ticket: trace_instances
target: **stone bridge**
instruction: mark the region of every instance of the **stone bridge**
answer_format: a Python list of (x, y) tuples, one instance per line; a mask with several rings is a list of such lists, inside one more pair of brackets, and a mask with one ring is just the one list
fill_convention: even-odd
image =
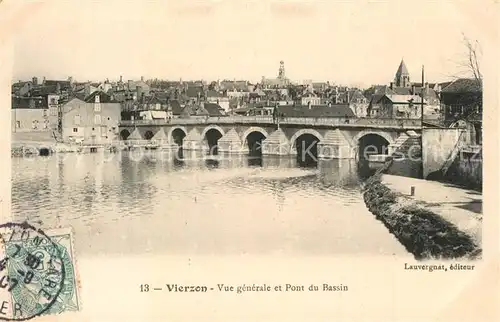
[(237, 153), (248, 153), (260, 149), (263, 155), (295, 155), (301, 151), (309, 151), (321, 158), (356, 158), (360, 150), (372, 146), (371, 154), (389, 154), (400, 145), (398, 138), (402, 137), (406, 138), (421, 131), (421, 120), (407, 119), (402, 120), (394, 119), (347, 118), (305, 118), (295, 117), (281, 118), (277, 123), (269, 116), (236, 116), (234, 117), (194, 117), (182, 119), (121, 121), (120, 128), (120, 137), (129, 144), (144, 145), (153, 143), (158, 145), (171, 147), (182, 146), (184, 150), (209, 150), (216, 147), (218, 152)]

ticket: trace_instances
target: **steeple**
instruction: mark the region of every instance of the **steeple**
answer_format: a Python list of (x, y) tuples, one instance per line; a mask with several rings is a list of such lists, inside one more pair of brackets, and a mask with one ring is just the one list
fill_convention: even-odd
[(410, 81), (410, 76), (408, 70), (404, 61), (404, 59), (402, 59), (398, 69), (395, 76), (395, 85), (398, 87), (409, 87), (411, 86)]
[(278, 74), (278, 78), (283, 79), (285, 78), (285, 72), (284, 61), (280, 61), (280, 65)]

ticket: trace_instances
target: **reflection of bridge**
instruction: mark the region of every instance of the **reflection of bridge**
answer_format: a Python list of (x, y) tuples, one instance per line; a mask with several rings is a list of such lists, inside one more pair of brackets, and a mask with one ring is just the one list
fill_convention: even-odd
[[(175, 145), (182, 146), (184, 150), (198, 150), (209, 149), (217, 145), (219, 152), (246, 153), (261, 145), (263, 154), (276, 155), (283, 155), (296, 154), (300, 150), (308, 149), (316, 152), (319, 157), (330, 158), (355, 158), (359, 147), (375, 146), (379, 150), (371, 153), (386, 154), (397, 147), (400, 138), (414, 135), (421, 130), (420, 120), (412, 119), (335, 118), (290, 117), (280, 118), (278, 127), (271, 116), (239, 116), (237, 117), (203, 117), (181, 118), (166, 120), (149, 120), (121, 121), (120, 128), (120, 135), (122, 139), (131, 142), (153, 142), (163, 146)], [(313, 145), (313, 149), (308, 148)]]

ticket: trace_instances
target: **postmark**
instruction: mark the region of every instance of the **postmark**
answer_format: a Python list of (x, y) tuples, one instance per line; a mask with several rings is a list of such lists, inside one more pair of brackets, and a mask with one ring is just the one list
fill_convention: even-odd
[(0, 320), (13, 321), (26, 321), (41, 315), (56, 314), (66, 311), (75, 311), (79, 310), (74, 264), (72, 252), (70, 231), (53, 231), (49, 233), (26, 223), (7, 223), (0, 225)]

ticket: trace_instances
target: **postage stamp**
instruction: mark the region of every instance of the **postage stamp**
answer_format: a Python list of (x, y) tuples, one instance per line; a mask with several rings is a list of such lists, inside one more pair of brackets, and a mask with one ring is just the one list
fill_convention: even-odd
[(0, 225), (0, 320), (15, 321), (25, 321), (43, 315), (50, 315), (79, 310), (78, 285), (72, 241), (72, 233), (70, 228), (51, 230), (45, 232), (27, 223), (8, 223)]

